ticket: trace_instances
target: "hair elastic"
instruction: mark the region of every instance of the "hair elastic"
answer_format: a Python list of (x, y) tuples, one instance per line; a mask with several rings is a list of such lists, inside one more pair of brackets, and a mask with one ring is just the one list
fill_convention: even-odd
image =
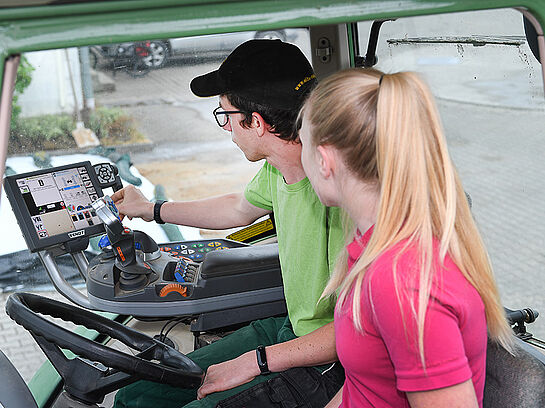
[(383, 79), (384, 75), (381, 75), (379, 79), (379, 88), (381, 84)]

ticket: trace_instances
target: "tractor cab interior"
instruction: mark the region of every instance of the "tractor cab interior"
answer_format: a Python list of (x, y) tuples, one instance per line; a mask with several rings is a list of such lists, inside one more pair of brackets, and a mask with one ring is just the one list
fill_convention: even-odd
[(0, 216), (4, 231), (0, 239), (0, 297), (7, 311), (0, 317), (4, 335), (0, 339), (0, 406), (7, 408), (109, 407), (115, 390), (142, 379), (188, 388), (198, 388), (205, 373), (184, 355), (254, 320), (286, 314), (274, 217), (266, 217), (242, 230), (215, 231), (121, 219), (109, 196), (127, 184), (137, 185), (150, 200), (191, 200), (243, 190), (262, 164), (249, 162), (215, 122), (212, 112), (218, 105), (217, 98), (196, 98), (189, 90), (190, 79), (215, 69), (237, 45), (254, 38), (280, 39), (297, 45), (310, 60), (318, 80), (347, 67), (375, 67), (387, 72), (414, 70), (426, 79), (436, 96), (450, 151), (472, 203), (472, 210), (485, 238), (509, 321), (518, 339), (515, 356), (489, 342), (484, 407), (545, 407), (545, 341), (545, 325), (538, 312), (545, 310), (541, 274), (545, 220), (541, 213), (544, 198), (542, 147), (545, 142), (542, 126), (545, 109), (544, 76), (543, 6), (532, 11), (500, 1), (488, 11), (461, 0), (448, 9), (421, 1), (412, 3), (358, 1), (350, 3), (305, 1), (299, 6), (265, 0), (250, 14), (248, 2), (200, 2), (162, 0), (154, 6), (130, 0), (125, 2), (65, 2), (56, 6), (41, 1), (1, 8), (3, 75), (0, 120), (0, 176), (3, 180)]

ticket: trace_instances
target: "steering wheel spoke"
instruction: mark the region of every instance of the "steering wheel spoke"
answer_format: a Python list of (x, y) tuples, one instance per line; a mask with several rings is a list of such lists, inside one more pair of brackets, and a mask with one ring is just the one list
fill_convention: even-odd
[[(11, 295), (6, 304), (7, 314), (14, 320), (29, 330), (63, 379), (66, 391), (80, 400), (92, 403), (100, 403), (106, 394), (140, 379), (159, 382), (182, 388), (197, 388), (201, 383), (205, 374), (194, 362), (177, 350), (144, 334), (94, 313), (77, 307), (29, 293), (17, 293)], [(80, 325), (107, 335), (138, 351), (135, 356), (112, 348), (65, 329), (41, 315), (47, 315)], [(61, 349), (69, 350), (78, 357), (71, 359), (67, 358)]]

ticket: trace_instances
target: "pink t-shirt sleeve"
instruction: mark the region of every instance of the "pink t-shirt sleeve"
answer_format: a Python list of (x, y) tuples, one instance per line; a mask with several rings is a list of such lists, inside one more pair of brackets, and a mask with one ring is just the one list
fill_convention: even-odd
[[(435, 389), (454, 385), (472, 378), (472, 373), (467, 359), (460, 327), (460, 312), (452, 299), (445, 299), (440, 297), (448, 297), (448, 292), (432, 290), (427, 312), (424, 335), (425, 369), (422, 364), (418, 345), (416, 320), (412, 311), (412, 304), (417, 304), (418, 284), (413, 282), (407, 282), (399, 287), (400, 300), (397, 296), (393, 276), (391, 259), (386, 262), (380, 261), (371, 268), (369, 284), (369, 300), (371, 304), (361, 307), (372, 307), (372, 324), (380, 334), (391, 358), (395, 371), (397, 388), (401, 391), (421, 391)], [(396, 271), (398, 279), (407, 279), (404, 275), (414, 264), (409, 256), (401, 256)], [(372, 270), (381, 270), (380, 274), (374, 274)]]

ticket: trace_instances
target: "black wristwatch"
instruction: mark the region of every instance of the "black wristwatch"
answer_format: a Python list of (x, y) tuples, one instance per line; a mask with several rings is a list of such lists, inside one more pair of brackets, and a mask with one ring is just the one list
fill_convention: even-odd
[(269, 371), (267, 361), (265, 346), (261, 345), (256, 348), (257, 362), (258, 366), (262, 375), (266, 375), (271, 374), (271, 371)]
[(160, 214), (161, 206), (167, 201), (163, 200), (159, 200), (155, 202), (154, 206), (153, 217), (154, 221), (158, 224), (165, 224), (165, 223), (161, 218)]

